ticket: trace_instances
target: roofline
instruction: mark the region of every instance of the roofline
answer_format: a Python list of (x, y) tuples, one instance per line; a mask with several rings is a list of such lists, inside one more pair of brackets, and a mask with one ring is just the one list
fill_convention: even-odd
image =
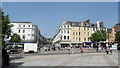
[(20, 21), (22, 22), (18, 21), (10, 21), (10, 23), (32, 23), (30, 22), (24, 22)]

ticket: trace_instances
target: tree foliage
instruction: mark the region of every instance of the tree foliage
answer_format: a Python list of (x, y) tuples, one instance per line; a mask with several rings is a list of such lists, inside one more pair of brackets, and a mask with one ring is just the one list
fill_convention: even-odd
[(1, 28), (2, 32), (1, 30), (2, 34), (1, 33), (2, 38), (2, 45), (6, 44), (5, 43), (4, 39), (7, 37), (8, 38), (11, 34), (11, 29), (12, 25), (10, 25), (9, 15), (4, 15), (4, 11), (3, 13), (1, 9), (0, 11), (2, 19), (1, 18), (0, 22), (2, 22), (2, 26), (1, 24), (2, 30)]
[(97, 31), (90, 36), (89, 39), (93, 42), (106, 41), (108, 38), (108, 32), (104, 30), (99, 30)]
[(120, 42), (120, 31), (117, 31), (115, 35), (115, 40), (119, 42)]
[(16, 43), (21, 42), (21, 37), (17, 34), (12, 34), (14, 35), (10, 37), (12, 38), (8, 41)]

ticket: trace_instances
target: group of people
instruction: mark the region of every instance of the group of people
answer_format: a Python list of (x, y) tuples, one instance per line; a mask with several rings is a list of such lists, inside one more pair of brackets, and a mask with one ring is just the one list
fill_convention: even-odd
[[(69, 54), (73, 53), (72, 54), (74, 53), (74, 47), (72, 46), (71, 48), (69, 45), (68, 50)], [(80, 46), (79, 49), (80, 47), (80, 52), (81, 54), (85, 52), (83, 52), (83, 47)]]
[(107, 54), (109, 54), (109, 51), (111, 55), (112, 53), (112, 47), (111, 46), (107, 46), (105, 47), (106, 53)]
[(109, 51), (111, 55), (112, 53), (112, 47), (110, 46), (106, 46), (104, 47), (100, 46), (97, 48), (97, 52), (101, 52), (102, 50), (106, 52), (106, 54), (109, 54)]

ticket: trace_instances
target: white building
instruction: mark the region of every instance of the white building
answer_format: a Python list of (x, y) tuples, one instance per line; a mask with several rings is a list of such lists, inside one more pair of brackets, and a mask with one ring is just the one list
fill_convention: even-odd
[(56, 46), (61, 46), (61, 44), (67, 44), (71, 42), (70, 39), (70, 31), (71, 33), (70, 26), (71, 28), (70, 23), (67, 23), (67, 21), (63, 21), (62, 23), (57, 30), (57, 31), (54, 37), (53, 42)]
[(93, 33), (98, 30), (106, 30), (107, 32), (107, 28), (105, 27), (103, 22), (97, 21), (97, 23), (91, 23), (92, 29), (93, 29), (92, 32)]
[(35, 26), (37, 25), (30, 23), (32, 22), (11, 22), (10, 24), (14, 25), (13, 26), (11, 29), (12, 33), (11, 35), (14, 33), (18, 34), (18, 36), (19, 34), (22, 40), (22, 42), (33, 42), (42, 43), (40, 42), (42, 39), (42, 35), (40, 33), (40, 29), (39, 31), (38, 26)]

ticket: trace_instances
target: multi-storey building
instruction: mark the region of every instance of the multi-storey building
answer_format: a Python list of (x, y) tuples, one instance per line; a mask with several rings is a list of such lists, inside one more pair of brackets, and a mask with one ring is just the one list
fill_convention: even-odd
[(120, 23), (115, 24), (112, 28), (110, 28), (108, 29), (109, 33), (109, 42), (112, 43), (116, 42), (115, 39), (115, 35), (117, 31), (120, 31)]
[(40, 44), (44, 41), (44, 37), (41, 35), (40, 30), (39, 30), (37, 25), (33, 24), (30, 22), (11, 22), (10, 24), (14, 25), (13, 26), (11, 29), (12, 33), (11, 35), (14, 33), (18, 34), (18, 36), (19, 34), (22, 40), (22, 42), (35, 42)]
[(106, 29), (103, 24), (103, 22), (96, 21), (98, 22), (96, 23), (90, 23), (90, 20), (88, 20), (84, 22), (79, 22), (65, 21), (62, 22), (61, 27), (60, 25), (54, 37), (53, 43), (56, 45), (63, 47), (67, 47), (68, 45), (72, 45), (70, 46), (74, 45), (78, 45), (82, 43), (85, 43), (82, 45), (91, 45), (92, 42), (91, 42), (89, 38), (91, 35), (93, 33), (98, 30), (103, 30), (101, 29), (105, 30), (106, 30)]

